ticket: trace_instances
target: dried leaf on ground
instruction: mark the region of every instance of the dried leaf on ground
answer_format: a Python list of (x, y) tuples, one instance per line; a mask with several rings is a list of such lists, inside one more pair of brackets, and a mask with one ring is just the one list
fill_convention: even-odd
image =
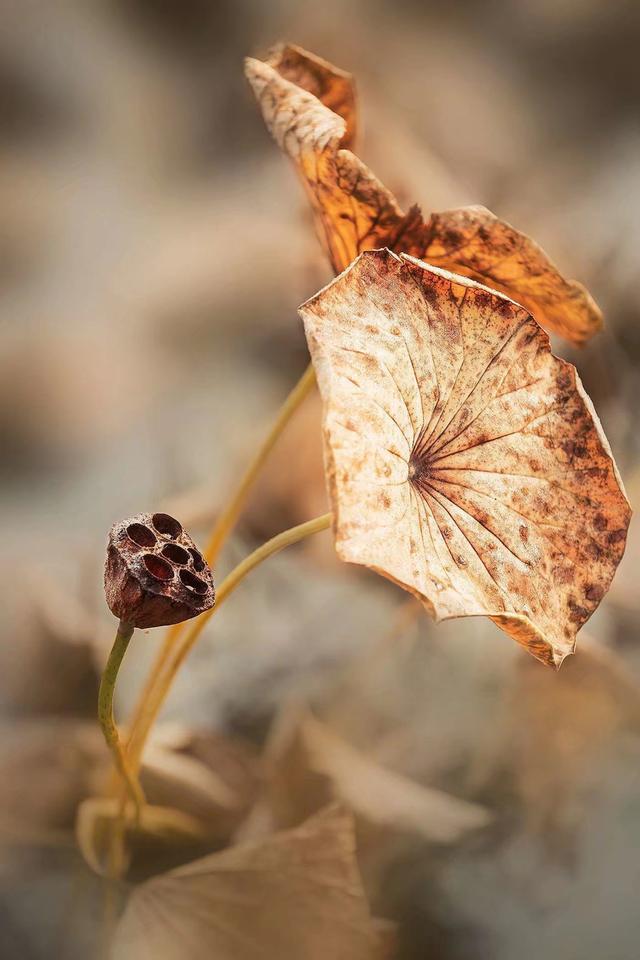
[(362, 254), (353, 266), (300, 309), (323, 400), (325, 453), (338, 554), (345, 560), (366, 565), (414, 593), (437, 619), (475, 615), (488, 616), (541, 661), (558, 665), (574, 649), (576, 633), (604, 597), (623, 552), (631, 512), (607, 441), (573, 366), (551, 355), (548, 337), (523, 308), (485, 287), (387, 250)]
[[(134, 867), (143, 866), (156, 851), (160, 857), (169, 849), (174, 858), (179, 854), (183, 860), (194, 855), (194, 845), (198, 845), (197, 854), (228, 842), (254, 802), (260, 777), (257, 751), (243, 740), (205, 731), (193, 731), (183, 725), (165, 723), (156, 729), (145, 751), (141, 772), (141, 782), (148, 802), (139, 827), (129, 824), (127, 828)], [(111, 798), (94, 796), (86, 799), (77, 812), (76, 832), (81, 850), (91, 868), (100, 873), (105, 864), (112, 825), (118, 813), (117, 802)], [(91, 728), (98, 742), (99, 753), (106, 765), (92, 781), (94, 789), (103, 786), (108, 765), (108, 754), (97, 726)], [(69, 810), (69, 823), (73, 822), (74, 807)], [(83, 797), (76, 797), (76, 806)], [(84, 796), (92, 792), (87, 787)]]
[(158, 729), (145, 750), (141, 776), (142, 785), (149, 802), (159, 806), (175, 808), (207, 824), (213, 838), (227, 841), (246, 813), (254, 799), (258, 785), (259, 777), (257, 754), (248, 743), (237, 738), (228, 738), (206, 731), (198, 732), (174, 725), (165, 725)]
[[(212, 840), (206, 825), (195, 818), (176, 809), (146, 804), (142, 809), (138, 823), (129, 818), (124, 824), (127, 846), (132, 842), (139, 842), (144, 845), (155, 844), (169, 848), (191, 849), (191, 857), (196, 846), (202, 853), (202, 846)], [(77, 843), (81, 853), (89, 867), (98, 875), (107, 875), (109, 871), (109, 859), (120, 817), (120, 804), (117, 798), (100, 796), (85, 799), (78, 808), (75, 829)], [(123, 872), (128, 868), (130, 857), (128, 848)]]
[(505, 803), (505, 784), (510, 812), (518, 809), (527, 835), (534, 836), (554, 861), (573, 866), (579, 846), (578, 837), (589, 807), (593, 808), (594, 794), (601, 801), (610, 761), (627, 754), (629, 735), (640, 735), (640, 687), (625, 662), (613, 652), (583, 636), (578, 653), (557, 676), (541, 670), (528, 658), (519, 661), (505, 696), (502, 714), (484, 747), (478, 751), (470, 767), (468, 786), (474, 793), (494, 797), (499, 806)]
[(246, 60), (246, 74), (258, 99), (267, 127), (283, 151), (294, 161), (312, 206), (320, 238), (336, 273), (342, 271), (363, 251), (384, 247), (405, 253), (479, 281), (502, 292), (524, 305), (542, 325), (576, 343), (582, 343), (599, 329), (602, 321), (599, 309), (585, 288), (577, 282), (566, 280), (542, 250), (533, 240), (478, 205), (434, 213), (425, 221), (417, 205), (404, 214), (393, 195), (351, 151), (354, 104), (344, 107), (344, 92), (334, 100), (323, 91), (338, 69), (323, 63), (312, 71), (289, 67), (290, 60), (316, 64), (316, 58), (296, 48), (286, 47), (265, 62), (253, 59)]
[(372, 960), (381, 956), (381, 945), (365, 899), (355, 859), (355, 840), (351, 816), (333, 807), (294, 830), (278, 834), (258, 843), (236, 846), (150, 880), (134, 891), (115, 936), (113, 960), (135, 960), (144, 954), (162, 960), (200, 960), (204, 957), (214, 957), (218, 960), (251, 960), (276, 956), (280, 960), (323, 960), (327, 957), (346, 960)]
[(52, 581), (42, 569), (36, 568), (22, 572), (23, 589), (20, 593), (21, 614), (11, 626), (14, 643), (4, 645), (0, 653), (0, 685), (5, 706), (16, 714), (81, 715), (94, 718), (99, 682), (99, 673), (95, 663), (95, 637), (100, 635), (99, 624), (69, 590), (65, 592), (61, 584)]
[(640, 734), (640, 689), (625, 664), (612, 653), (592, 643), (583, 643), (579, 652), (555, 680), (542, 671), (531, 669), (528, 663), (521, 663), (509, 696), (509, 717), (506, 727), (509, 743), (502, 754), (513, 759), (516, 792), (523, 804), (530, 828), (540, 833), (547, 832), (552, 840), (557, 831), (571, 819), (576, 798), (592, 786), (591, 778), (602, 774), (602, 759), (611, 748), (612, 742), (623, 730)]
[(41, 836), (48, 831), (67, 831), (71, 837), (76, 810), (80, 802), (89, 795), (107, 769), (108, 757), (98, 724), (49, 717), (45, 720), (13, 722), (2, 730), (2, 745), (0, 749), (0, 839), (12, 841), (17, 836), (28, 842), (29, 835)]
[[(487, 810), (436, 789), (423, 786), (392, 770), (385, 768), (352, 746), (306, 711), (294, 707), (283, 711), (272, 733), (266, 755), (267, 779), (266, 807), (277, 827), (294, 825), (332, 800), (338, 800), (354, 813), (359, 823), (404, 834), (410, 834), (432, 843), (455, 843), (467, 832), (487, 826), (491, 818)], [(259, 824), (265, 810), (260, 810), (258, 817)]]

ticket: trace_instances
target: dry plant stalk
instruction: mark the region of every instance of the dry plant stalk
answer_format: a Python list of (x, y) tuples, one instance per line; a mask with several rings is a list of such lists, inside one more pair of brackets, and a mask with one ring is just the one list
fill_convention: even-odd
[(365, 564), (415, 594), (437, 620), (460, 616), (488, 616), (541, 661), (557, 665), (574, 650), (576, 633), (602, 600), (624, 551), (630, 509), (610, 448), (574, 367), (551, 355), (548, 336), (523, 308), (488, 288), (388, 250), (362, 254), (346, 272), (300, 308), (324, 405), (325, 459), (338, 553), (343, 560)]
[(276, 48), (265, 62), (247, 58), (245, 71), (261, 108), (267, 127), (283, 151), (293, 160), (311, 203), (319, 236), (335, 271), (340, 273), (363, 251), (384, 247), (414, 256), (432, 264), (472, 278), (506, 294), (526, 307), (543, 326), (580, 345), (601, 327), (601, 312), (585, 288), (575, 281), (567, 281), (535, 242), (479, 205), (435, 213), (425, 220), (416, 205), (404, 214), (393, 195), (350, 149), (355, 137), (355, 94), (350, 76), (337, 68), (298, 47), (286, 45)]

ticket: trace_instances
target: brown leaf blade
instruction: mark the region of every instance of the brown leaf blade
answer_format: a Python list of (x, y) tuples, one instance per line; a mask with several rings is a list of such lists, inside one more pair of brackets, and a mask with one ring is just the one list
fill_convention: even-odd
[(355, 155), (343, 147), (348, 131), (345, 121), (310, 93), (284, 77), (271, 64), (247, 58), (245, 71), (262, 111), (266, 126), (280, 147), (294, 162), (311, 204), (320, 241), (325, 248), (335, 272), (342, 272), (362, 250), (388, 245), (402, 227), (403, 215), (395, 199)]
[(117, 931), (113, 955), (116, 960), (152, 956), (158, 960), (200, 960), (204, 957), (214, 957), (218, 960), (248, 960), (277, 957), (281, 960), (324, 960), (328, 956), (353, 960), (372, 960), (380, 954), (379, 941), (368, 909), (355, 859), (355, 840), (351, 816), (333, 806), (293, 830), (277, 834), (261, 842), (233, 847), (157, 877), (139, 887), (132, 896)]
[(293, 160), (311, 203), (320, 239), (336, 272), (342, 272), (361, 252), (382, 247), (406, 253), (477, 280), (523, 304), (543, 326), (580, 345), (600, 328), (602, 319), (598, 306), (580, 283), (565, 279), (537, 243), (481, 207), (466, 207), (434, 214), (425, 221), (417, 207), (404, 214), (393, 195), (352, 152), (355, 106), (352, 86), (335, 82), (338, 70), (298, 48), (286, 47), (265, 63), (250, 58), (246, 62), (246, 74), (261, 107), (266, 126), (283, 151)]
[(522, 307), (481, 285), (387, 250), (362, 254), (349, 270), (300, 308), (324, 404), (325, 455), (338, 554), (345, 560), (369, 566), (415, 594), (437, 619), (474, 615), (488, 616), (541, 661), (558, 665), (574, 649), (576, 633), (604, 597), (623, 552), (631, 512), (607, 441), (573, 366), (551, 355), (547, 335)]
[(341, 117), (345, 123), (345, 132), (342, 138), (342, 145), (349, 148), (353, 146), (357, 135), (357, 111), (355, 87), (352, 75), (331, 64), (327, 61), (294, 44), (280, 44), (270, 52), (267, 62), (280, 76), (314, 96), (331, 111)]
[(583, 343), (602, 326), (600, 310), (587, 290), (579, 282), (565, 279), (537, 243), (481, 206), (470, 206), (433, 214), (427, 223), (421, 224), (414, 239), (408, 237), (402, 251), (435, 265), (471, 278), (503, 293), (522, 305), (546, 328), (576, 343)]

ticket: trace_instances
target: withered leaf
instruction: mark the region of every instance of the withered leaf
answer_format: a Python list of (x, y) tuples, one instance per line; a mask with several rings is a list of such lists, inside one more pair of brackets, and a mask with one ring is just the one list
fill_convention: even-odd
[(449, 270), (477, 280), (523, 304), (542, 325), (576, 343), (582, 343), (601, 327), (601, 312), (585, 288), (576, 281), (566, 280), (535, 242), (481, 206), (471, 206), (433, 214), (425, 220), (417, 206), (404, 214), (393, 195), (348, 148), (352, 145), (355, 107), (351, 86), (347, 97), (342, 86), (335, 94), (335, 77), (341, 71), (296, 48), (287, 47), (266, 62), (248, 58), (245, 71), (260, 105), (267, 127), (283, 151), (294, 161), (312, 205), (320, 238), (336, 272), (341, 272), (363, 251), (384, 247), (409, 254)]
[(356, 862), (353, 824), (349, 815), (333, 807), (291, 831), (283, 832), (258, 843), (236, 846), (150, 880), (133, 893), (115, 936), (114, 960), (151, 956), (160, 960), (201, 960), (204, 956), (224, 960), (249, 960), (271, 957), (281, 960), (323, 960), (327, 957), (347, 960), (371, 960), (381, 955), (380, 944), (362, 888)]
[(206, 825), (209, 834), (218, 844), (228, 842), (254, 801), (259, 782), (257, 755), (249, 744), (237, 738), (229, 738), (206, 731), (194, 731), (178, 724), (164, 724), (157, 728), (146, 747), (141, 770), (141, 781), (148, 803), (161, 807), (169, 807), (191, 816)]
[(0, 748), (0, 839), (4, 841), (15, 836), (26, 837), (53, 831), (71, 831), (77, 807), (94, 789), (106, 772), (107, 758), (103, 739), (95, 723), (51, 717), (12, 722), (1, 729)]
[(444, 844), (457, 842), (468, 832), (487, 826), (491, 818), (485, 808), (434, 788), (424, 786), (380, 764), (341, 738), (338, 734), (307, 711), (289, 709), (279, 717), (267, 748), (267, 797), (276, 824), (295, 823), (332, 799), (340, 802), (353, 812), (359, 826), (371, 826), (419, 837), (429, 843)]
[(640, 691), (626, 664), (616, 658), (615, 654), (583, 638), (579, 652), (550, 684), (546, 671), (532, 670), (527, 663), (521, 663), (508, 698), (509, 713), (505, 737), (508, 743), (502, 744), (501, 761), (511, 763), (515, 794), (523, 806), (530, 830), (544, 835), (556, 845), (563, 834), (570, 834), (578, 812), (603, 772), (603, 758), (612, 756), (623, 731), (640, 732)]
[(395, 199), (356, 156), (342, 146), (347, 132), (347, 122), (306, 89), (288, 80), (273, 65), (252, 59), (246, 59), (246, 73), (261, 107), (266, 124), (281, 149), (294, 160), (312, 206), (320, 238), (337, 273), (342, 271), (361, 250), (393, 245), (394, 240), (404, 227), (405, 219)]
[(141, 774), (141, 781), (146, 794), (157, 805), (178, 807), (201, 819), (213, 819), (232, 813), (237, 807), (241, 807), (242, 800), (214, 770), (209, 769), (199, 760), (186, 754), (164, 749), (151, 742), (146, 748)]
[(574, 867), (581, 829), (587, 825), (589, 809), (593, 810), (594, 795), (602, 796), (610, 779), (612, 760), (627, 752), (630, 734), (640, 735), (640, 688), (628, 664), (613, 651), (595, 643), (583, 630), (579, 650), (556, 676), (540, 668), (528, 657), (518, 662), (507, 686), (502, 715), (494, 725), (486, 745), (474, 758), (470, 787), (486, 796), (504, 797), (506, 783), (511, 805), (519, 807), (520, 820), (529, 836), (535, 838), (554, 862)]
[(387, 251), (363, 253), (349, 270), (300, 308), (324, 404), (325, 455), (338, 554), (345, 560), (368, 565), (417, 595), (437, 619), (468, 615), (487, 615), (542, 661), (558, 664), (574, 649), (576, 633), (600, 602), (623, 554), (630, 511), (606, 438), (573, 366), (551, 355), (547, 335), (522, 307), (477, 283)]
[[(78, 847), (88, 866), (97, 874), (108, 875), (110, 851), (113, 841), (113, 830), (119, 819), (120, 807), (118, 798), (97, 796), (86, 799), (78, 806), (75, 829)], [(207, 827), (195, 818), (178, 810), (147, 804), (142, 809), (139, 821), (135, 822), (129, 818), (124, 824), (127, 840), (142, 839), (169, 846), (196, 846), (212, 839)]]
[(310, 93), (331, 111), (343, 119), (345, 123), (345, 130), (342, 136), (342, 146), (350, 148), (355, 144), (357, 133), (357, 118), (355, 89), (352, 75), (296, 45), (288, 44), (280, 44), (271, 51), (266, 61), (270, 67), (286, 80)]

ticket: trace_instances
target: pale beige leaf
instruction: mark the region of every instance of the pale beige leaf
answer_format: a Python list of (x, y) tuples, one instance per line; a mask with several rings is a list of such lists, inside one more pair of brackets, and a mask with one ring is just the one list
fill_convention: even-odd
[(300, 732), (307, 755), (309, 768), (313, 773), (326, 776), (331, 780), (337, 798), (369, 823), (402, 832), (414, 833), (431, 843), (455, 843), (467, 832), (487, 826), (491, 818), (487, 810), (480, 806), (460, 799), (436, 789), (423, 786), (398, 773), (383, 767), (347, 743), (308, 713), (302, 722)]
[[(111, 797), (90, 797), (80, 804), (77, 811), (75, 832), (79, 849), (89, 867), (99, 875), (108, 874), (109, 852), (113, 839), (114, 825), (118, 822), (120, 814), (119, 799)], [(206, 826), (195, 818), (178, 810), (147, 804), (142, 809), (139, 821), (135, 822), (129, 817), (124, 825), (127, 838), (152, 840), (169, 845), (192, 845), (210, 841), (212, 837)]]
[(539, 669), (529, 657), (518, 662), (507, 687), (502, 713), (482, 748), (476, 753), (471, 766), (469, 787), (486, 795), (504, 796), (505, 788), (511, 804), (529, 835), (533, 835), (554, 861), (574, 866), (580, 831), (588, 822), (588, 812), (600, 803), (609, 786), (608, 781), (617, 761), (629, 754), (630, 736), (640, 734), (640, 688), (628, 664), (613, 651), (596, 643), (583, 631), (579, 649), (558, 674)]
[(502, 762), (511, 762), (516, 796), (522, 804), (530, 829), (556, 841), (575, 822), (576, 812), (603, 773), (603, 760), (614, 752), (622, 731), (640, 733), (640, 690), (626, 664), (609, 651), (583, 639), (579, 651), (555, 679), (548, 677), (547, 672), (532, 669), (524, 662), (515, 675), (508, 702), (509, 714), (506, 726), (506, 743), (501, 754)]
[(42, 835), (49, 831), (65, 831), (71, 836), (77, 807), (95, 788), (105, 775), (108, 763), (108, 756), (101, 733), (94, 722), (47, 717), (42, 719), (5, 722), (0, 729), (0, 838), (4, 842), (14, 836)]
[(148, 802), (158, 806), (175, 808), (207, 824), (207, 828), (218, 843), (227, 843), (253, 803), (259, 780), (256, 760), (243, 742), (209, 733), (189, 732), (181, 741), (176, 730), (173, 742), (165, 736), (164, 742), (155, 736), (146, 747), (141, 772), (141, 782)]
[(380, 956), (380, 939), (371, 919), (355, 860), (355, 841), (351, 816), (334, 807), (309, 820), (297, 829), (277, 834), (262, 842), (233, 847), (152, 879), (135, 890), (116, 933), (113, 960), (137, 960), (144, 955), (159, 960), (272, 960), (327, 960), (371, 960)]
[(210, 814), (224, 810), (231, 810), (240, 805), (240, 798), (235, 795), (233, 791), (215, 772), (193, 757), (165, 749), (153, 743), (146, 747), (142, 772), (142, 781), (147, 793), (156, 797), (159, 792), (164, 791), (170, 797), (173, 793), (180, 800), (185, 796), (193, 805), (202, 806), (203, 810)]
[(338, 800), (354, 813), (358, 826), (380, 828), (386, 833), (412, 835), (430, 843), (444, 844), (457, 842), (466, 833), (486, 826), (491, 819), (487, 810), (437, 789), (424, 786), (380, 764), (347, 742), (326, 724), (319, 721), (305, 708), (290, 704), (281, 711), (271, 731), (265, 752), (265, 795), (254, 809), (242, 832), (242, 837), (255, 837), (275, 828), (295, 825), (333, 800)]
[(283, 151), (294, 161), (312, 206), (320, 239), (336, 272), (343, 270), (361, 252), (382, 247), (409, 254), (477, 280), (504, 293), (527, 307), (542, 325), (579, 344), (599, 330), (602, 320), (598, 307), (581, 284), (565, 279), (538, 244), (482, 207), (467, 207), (434, 214), (425, 220), (416, 206), (405, 215), (393, 195), (348, 148), (352, 145), (355, 110), (352, 86), (336, 86), (341, 71), (323, 62), (315, 68), (316, 58), (298, 48), (285, 47), (282, 54), (263, 62), (253, 59), (246, 60), (246, 73), (260, 105), (267, 127)]
[(300, 309), (324, 404), (325, 454), (338, 553), (343, 559), (372, 567), (418, 596), (437, 619), (474, 615), (487, 615), (543, 662), (559, 664), (574, 649), (576, 633), (603, 598), (623, 553), (630, 510), (605, 436), (573, 366), (552, 356), (547, 335), (521, 306), (478, 284), (387, 250), (362, 254), (352, 267)]

